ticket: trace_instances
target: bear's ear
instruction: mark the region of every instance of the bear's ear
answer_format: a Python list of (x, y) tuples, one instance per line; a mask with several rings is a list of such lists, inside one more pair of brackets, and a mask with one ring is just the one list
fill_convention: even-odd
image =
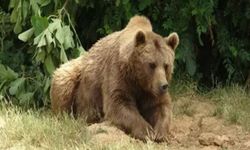
[(123, 42), (125, 43), (122, 43), (120, 48), (119, 53), (121, 60), (125, 62), (129, 62), (128, 61), (134, 51), (135, 48), (133, 47), (136, 47), (146, 43), (146, 39), (145, 35), (143, 31), (139, 30), (140, 31), (137, 31), (133, 39), (132, 37), (131, 39), (132, 40), (126, 43), (126, 41)]
[(145, 43), (146, 41), (145, 35), (142, 31), (138, 31), (136, 34), (135, 39), (135, 46), (138, 46)]
[(174, 51), (176, 49), (179, 43), (179, 37), (177, 33), (175, 32), (172, 33), (167, 37), (164, 38), (166, 42), (166, 44), (172, 48)]

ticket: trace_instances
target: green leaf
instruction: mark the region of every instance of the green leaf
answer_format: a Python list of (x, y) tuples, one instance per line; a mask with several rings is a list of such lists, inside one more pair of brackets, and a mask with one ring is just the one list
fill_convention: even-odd
[(53, 40), (51, 32), (47, 29), (45, 30), (37, 36), (35, 37), (34, 42), (33, 44), (38, 46), (36, 47), (39, 48), (40, 48), (47, 45), (52, 44), (50, 43), (55, 43), (54, 38)]
[(10, 21), (13, 23), (15, 23), (17, 21), (18, 15), (18, 9), (16, 8), (14, 9), (13, 10), (10, 17)]
[(229, 49), (232, 55), (235, 57), (238, 55), (238, 51), (236, 47), (232, 46), (229, 46)]
[(72, 48), (75, 46), (74, 43), (73, 35), (72, 31), (71, 31), (69, 26), (65, 26), (63, 27), (64, 35), (64, 43), (63, 44), (65, 49)]
[(19, 18), (18, 16), (17, 21), (14, 27), (14, 33), (18, 34), (19, 33), (22, 31), (21, 20), (20, 16)]
[(76, 48), (80, 51), (78, 52), (86, 52), (84, 48), (81, 46), (80, 46)]
[(22, 7), (22, 2), (17, 0), (15, 2), (14, 0), (12, 4), (12, 1), (9, 6), (11, 7), (9, 8), (14, 8), (12, 12), (10, 18), (11, 16), (10, 21), (13, 23), (17, 22), (18, 18), (20, 20), (22, 20), (22, 14), (21, 16), (20, 11)]
[(45, 60), (45, 66), (49, 74), (52, 74), (55, 69), (55, 66), (52, 60), (51, 55), (48, 55)]
[(45, 36), (47, 43), (47, 45), (50, 45), (53, 41), (52, 35), (50, 31), (49, 30), (45, 30)]
[(62, 46), (63, 45), (65, 50), (69, 48), (73, 48), (75, 46), (74, 42), (73, 35), (72, 31), (71, 31), (69, 26), (65, 26), (63, 27), (58, 29), (56, 33), (56, 38), (59, 42)]
[(39, 61), (44, 62), (45, 61), (45, 57), (46, 55), (45, 50), (41, 49), (43, 48), (38, 48), (38, 51), (36, 57), (36, 59), (39, 63)]
[(35, 16), (40, 16), (41, 12), (40, 13), (40, 9), (38, 5), (38, 0), (30, 0), (30, 4), (32, 9), (35, 14)]
[(5, 65), (0, 64), (0, 79), (10, 81), (16, 79), (18, 76), (18, 74), (8, 67), (3, 66)]
[(9, 92), (11, 95), (16, 95), (20, 89), (22, 87), (23, 87), (25, 79), (26, 78), (19, 78), (14, 81), (10, 83), (10, 87)]
[(25, 20), (28, 14), (29, 10), (29, 2), (26, 0), (24, 0), (22, 4), (22, 12), (23, 20)]
[(85, 49), (81, 46), (77, 48), (77, 49), (80, 55), (81, 54), (82, 54), (86, 52)]
[(61, 46), (60, 55), (60, 60), (64, 63), (68, 61), (68, 59), (65, 52), (64, 48)]
[(194, 9), (194, 11), (193, 9), (191, 13), (194, 17), (197, 13), (198, 15), (198, 13), (197, 9)]
[(48, 90), (50, 86), (50, 78), (48, 76), (45, 82), (44, 89), (43, 87), (43, 91), (45, 94)]
[(31, 23), (34, 29), (35, 33), (36, 37), (37, 36), (41, 33), (47, 28), (49, 24), (47, 19), (46, 17), (36, 16), (32, 16), (31, 21)]
[(58, 29), (55, 36), (57, 40), (58, 40), (60, 44), (63, 44), (64, 42), (64, 35), (65, 37), (63, 28), (58, 28)]
[(4, 96), (0, 93), (0, 101), (3, 101), (4, 100)]
[(7, 81), (5, 80), (1, 82), (3, 83), (0, 84), (0, 92), (1, 90)]
[(14, 5), (13, 10), (10, 17), (10, 21), (13, 23), (15, 23), (14, 29), (14, 33), (20, 33), (22, 30), (22, 18), (23, 20), (22, 16), (21, 12), (22, 13), (21, 9), (22, 11), (22, 1), (14, 1), (16, 2), (11, 2), (11, 3), (10, 6), (12, 7), (11, 5)]
[(41, 47), (46, 45), (46, 39), (43, 33), (42, 32), (43, 35), (40, 40), (37, 46), (37, 47)]
[(13, 8), (17, 5), (18, 1), (19, 0), (10, 0), (9, 7), (9, 9)]
[(38, 46), (36, 47), (39, 48), (47, 45), (48, 43), (46, 42), (49, 42), (49, 45), (52, 41), (53, 43), (53, 40), (51, 36), (52, 36), (50, 32), (46, 29), (46, 30), (41, 33), (37, 36), (35, 37), (34, 42), (33, 44)]
[(34, 29), (32, 28), (18, 35), (18, 38), (22, 41), (27, 42), (31, 37), (34, 33)]
[(34, 42), (33, 45), (38, 45), (40, 40), (41, 40), (41, 39), (43, 35), (43, 33), (40, 34), (34, 38)]
[(61, 27), (61, 23), (62, 23), (60, 19), (52, 19), (53, 22), (49, 24), (48, 29), (52, 34), (54, 31), (59, 29), (63, 27)]
[(52, 1), (50, 0), (40, 0), (39, 4), (43, 7), (47, 5)]
[[(46, 50), (48, 54), (55, 48), (51, 45), (53, 44), (47, 44), (46, 46)], [(53, 39), (52, 43), (54, 43), (55, 42), (53, 38), (52, 41)]]

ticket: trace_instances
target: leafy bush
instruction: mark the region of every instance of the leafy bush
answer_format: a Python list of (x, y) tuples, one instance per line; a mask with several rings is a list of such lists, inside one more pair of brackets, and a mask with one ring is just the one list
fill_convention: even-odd
[(2, 2), (0, 8), (0, 26), (1, 30), (0, 39), (0, 99), (27, 107), (34, 106), (49, 106), (49, 91), (51, 75), (57, 66), (65, 62), (80, 55), (86, 49), (90, 48), (93, 43), (98, 39), (117, 30), (122, 29), (131, 17), (136, 14), (141, 14), (149, 17), (152, 22), (156, 32), (166, 36), (171, 32), (176, 31), (180, 36), (181, 42), (176, 54), (176, 74), (188, 74), (196, 80), (202, 85), (213, 87), (220, 83), (226, 84), (235, 83), (244, 83), (249, 73), (250, 63), (250, 2), (246, 0), (237, 1), (235, 0), (211, 0), (207, 1), (199, 0), (174, 1), (170, 0), (147, 0), (141, 1), (123, 0), (107, 0), (103, 1), (93, 0), (76, 0), (72, 1), (66, 0), (11, 0)]
[[(0, 89), (1, 99), (10, 100), (14, 103), (27, 107), (48, 105), (49, 99), (50, 76), (56, 68), (62, 63), (67, 62), (69, 58), (76, 57), (84, 50), (77, 35), (69, 13), (65, 8), (68, 2), (63, 3), (60, 1), (55, 1), (53, 2), (49, 0), (38, 1), (34, 0), (11, 0), (9, 4), (9, 14), (1, 10), (1, 19), (2, 17), (1, 27), (8, 30), (7, 31), (3, 30), (1, 39), (2, 43), (0, 56), (1, 60), (0, 70), (2, 74), (0, 79), (2, 82)], [(11, 27), (11, 31), (7, 29)], [(47, 16), (44, 16), (46, 11)], [(5, 25), (7, 21), (8, 26)], [(12, 31), (13, 28), (14, 34)]]

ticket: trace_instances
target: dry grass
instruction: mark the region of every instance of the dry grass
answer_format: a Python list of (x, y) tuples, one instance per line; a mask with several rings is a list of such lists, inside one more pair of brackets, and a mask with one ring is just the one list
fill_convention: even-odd
[[(78, 120), (66, 115), (59, 119), (52, 115), (49, 110), (43, 111), (45, 110), (40, 111), (36, 110), (24, 111), (12, 106), (0, 105), (0, 149), (68, 149), (99, 149), (103, 150), (122, 149), (130, 149), (132, 150), (141, 149), (145, 150), (150, 149), (167, 149), (167, 144), (159, 144), (151, 142), (145, 143), (129, 138), (124, 138), (122, 137), (111, 142), (103, 143), (93, 140), (94, 135), (88, 131), (86, 126), (82, 120)], [(236, 86), (215, 89), (208, 93), (204, 94), (198, 94), (196, 88), (196, 84), (192, 82), (180, 81), (177, 83), (173, 83), (171, 91), (174, 103), (180, 102), (180, 105), (176, 105), (174, 108), (174, 115), (181, 115), (185, 114), (189, 116), (192, 116), (194, 112), (192, 106), (192, 101), (195, 99), (199, 101), (214, 103), (216, 107), (214, 115), (224, 118), (230, 122), (239, 124), (249, 129), (250, 129), (250, 95), (246, 93), (242, 87)]]
[(250, 131), (250, 92), (248, 92), (246, 88), (238, 85), (233, 85), (225, 87), (219, 87), (214, 89), (207, 93), (203, 93), (197, 92), (197, 83), (193, 82), (189, 80), (181, 80), (172, 84), (175, 84), (172, 88), (173, 101), (181, 101), (180, 105), (173, 110), (176, 115), (186, 114), (184, 115), (193, 116), (192, 100), (196, 99), (195, 100), (212, 103), (216, 106), (215, 110), (214, 115), (225, 119), (230, 123), (241, 125)]
[(48, 113), (44, 113), (35, 111), (24, 112), (15, 108), (5, 108), (7, 109), (2, 109), (0, 113), (1, 119), (2, 124), (0, 130), (0, 149), (16, 148), (19, 149), (32, 149), (36, 148), (47, 149), (70, 149), (76, 147), (81, 147), (86, 148), (90, 146), (87, 144), (91, 136), (87, 132), (83, 122), (79, 120), (72, 119), (71, 117), (65, 117), (61, 119), (57, 119)]
[(250, 130), (250, 95), (244, 88), (237, 85), (233, 85), (229, 87), (219, 88), (213, 90), (206, 95), (210, 100), (215, 102), (216, 106), (217, 106), (214, 115), (221, 117), (225, 119), (231, 123), (242, 125), (247, 129)]
[(75, 119), (66, 115), (60, 119), (56, 118), (50, 113), (42, 111), (27, 111), (25, 112), (16, 108), (3, 106), (0, 111), (0, 149), (47, 149), (51, 150), (76, 149), (74, 150), (83, 149), (105, 150), (122, 149), (129, 149), (133, 150), (140, 149), (144, 150), (151, 149), (167, 149), (167, 144), (162, 145), (151, 142), (149, 142), (146, 144), (136, 140), (127, 138), (115, 139), (113, 142), (101, 143), (92, 139), (93, 134), (92, 136), (87, 129), (83, 121)]

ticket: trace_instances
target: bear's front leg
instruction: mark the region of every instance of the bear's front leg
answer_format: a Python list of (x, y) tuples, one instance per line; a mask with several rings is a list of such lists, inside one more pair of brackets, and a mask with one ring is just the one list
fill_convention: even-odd
[(156, 109), (157, 113), (155, 116), (156, 118), (155, 117), (156, 122), (154, 127), (155, 135), (156, 133), (155, 141), (160, 142), (168, 142), (169, 139), (171, 135), (170, 127), (171, 123), (172, 115), (172, 111), (171, 106), (169, 106), (165, 104), (163, 104)]
[(130, 133), (132, 137), (145, 141), (146, 141), (148, 137), (150, 140), (154, 140), (154, 132), (152, 126), (147, 122), (144, 119), (140, 114), (136, 106), (135, 102), (123, 96), (116, 96), (115, 100), (111, 98), (107, 104), (105, 104), (106, 109), (105, 114), (105, 119), (110, 121), (119, 128), (123, 130), (128, 133)]

